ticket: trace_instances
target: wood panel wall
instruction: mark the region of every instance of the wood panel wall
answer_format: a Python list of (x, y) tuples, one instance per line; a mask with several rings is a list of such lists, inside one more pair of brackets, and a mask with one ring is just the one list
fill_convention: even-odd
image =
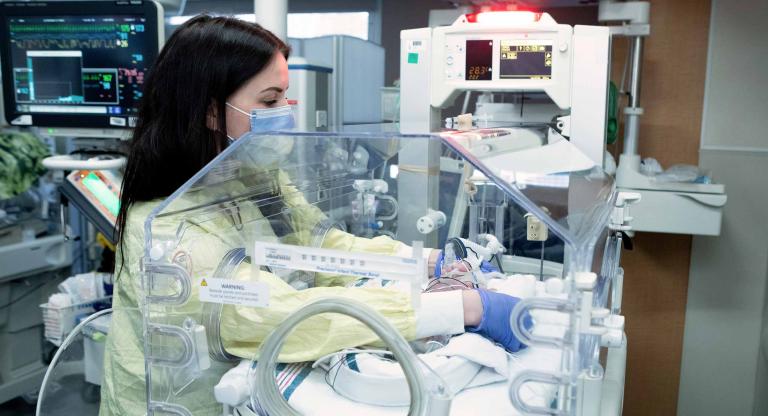
[[(629, 339), (624, 416), (671, 415), (676, 414), (691, 248), (691, 236), (639, 232), (634, 239), (635, 251), (624, 252), (622, 262), (625, 269), (624, 303), (623, 310), (627, 319), (626, 330)], [(641, 91), (641, 104), (645, 111), (641, 121), (639, 149), (642, 155), (653, 156), (665, 167), (678, 163), (698, 164), (710, 13), (710, 0), (679, 0), (673, 1), (651, 0), (651, 35), (645, 43)], [(614, 43), (613, 79), (619, 81), (627, 42), (618, 39)]]

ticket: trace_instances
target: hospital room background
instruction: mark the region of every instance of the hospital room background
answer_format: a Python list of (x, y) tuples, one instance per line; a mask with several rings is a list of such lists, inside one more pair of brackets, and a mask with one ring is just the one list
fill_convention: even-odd
[[(641, 229), (630, 230), (631, 249), (625, 244), (621, 259), (624, 272), (622, 310), (627, 345), (622, 414), (629, 416), (662, 415), (768, 415), (768, 222), (765, 218), (768, 211), (768, 137), (762, 124), (768, 117), (768, 0), (651, 0), (642, 46), (638, 154), (656, 160), (661, 169), (682, 165), (694, 166), (712, 183), (724, 185), (721, 204), (716, 208), (716, 225), (708, 229), (696, 210), (679, 212), (663, 203), (653, 211), (650, 223), (643, 219), (643, 203), (652, 204), (653, 195), (646, 196), (631, 207)], [(380, 65), (361, 95), (346, 95), (343, 79), (333, 81), (336, 97), (353, 97), (354, 102), (333, 103), (340, 112), (323, 115), (344, 124), (344, 111), (372, 103), (381, 116), (365, 123), (392, 123), (399, 108), (391, 107), (393, 94), (403, 96), (401, 30), (450, 25), (457, 17), (491, 7), (547, 13), (559, 24), (606, 26), (599, 18), (598, 0), (521, 0), (517, 1), (433, 0), (287, 0), (287, 37), (293, 39), (294, 53), (307, 56), (319, 45), (303, 39), (339, 35), (372, 43), (373, 56)], [(26, 270), (22, 262), (36, 258), (16, 255), (8, 216), (14, 214), (10, 204), (0, 202), (0, 415), (33, 415), (44, 373), (57, 348), (46, 339), (48, 322), (43, 319), (49, 297), (65, 277), (98, 271), (82, 269), (82, 254), (95, 249), (72, 245), (64, 267)], [(254, 2), (246, 0), (163, 0), (165, 39), (185, 20), (201, 12), (253, 19)], [(611, 37), (609, 77), (616, 84), (627, 78), (633, 49), (632, 36)], [(43, 344), (40, 356), (18, 367), (13, 360), (24, 360), (13, 337), (32, 328), (37, 335), (29, 340)], [(347, 40), (323, 66), (343, 65), (343, 58), (354, 64), (357, 44)], [(606, 149), (618, 161), (624, 145), (625, 114), (618, 114), (618, 140), (608, 142)], [(56, 152), (68, 152), (61, 139), (45, 139), (45, 126), (32, 132)], [(0, 122), (0, 152), (7, 151), (5, 136), (25, 129)], [(13, 177), (11, 164), (3, 161), (1, 183)], [(18, 295), (41, 282), (42, 289), (25, 298)], [(660, 218), (667, 214), (680, 216), (667, 224)], [(76, 235), (85, 227), (78, 223), (70, 235)], [(58, 279), (50, 286), (46, 279)], [(46, 219), (57, 224), (60, 218)]]

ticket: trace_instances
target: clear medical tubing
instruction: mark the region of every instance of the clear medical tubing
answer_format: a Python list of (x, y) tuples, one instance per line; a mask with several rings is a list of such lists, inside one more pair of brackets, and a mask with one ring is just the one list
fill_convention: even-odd
[(251, 385), (251, 406), (255, 409), (263, 409), (268, 415), (301, 416), (285, 400), (276, 383), (275, 376), (278, 355), (285, 339), (299, 323), (312, 316), (324, 313), (337, 313), (353, 317), (371, 328), (390, 349), (402, 367), (408, 383), (411, 400), (409, 416), (423, 416), (441, 414), (447, 415), (451, 404), (442, 391), (438, 391), (436, 397), (429, 394), (429, 388), (416, 355), (405, 340), (385, 318), (363, 303), (341, 298), (327, 298), (310, 303), (290, 315), (269, 335), (261, 347), (259, 359), (256, 367), (255, 381), (249, 373), (249, 380), (254, 380)]

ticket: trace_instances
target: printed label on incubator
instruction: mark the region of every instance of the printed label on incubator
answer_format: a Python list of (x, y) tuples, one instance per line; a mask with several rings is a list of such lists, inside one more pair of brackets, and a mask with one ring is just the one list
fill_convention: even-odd
[(264, 282), (250, 282), (227, 279), (211, 278), (203, 278), (199, 284), (199, 295), (200, 301), (205, 302), (245, 306), (256, 307), (267, 307), (269, 298), (269, 286)]
[(423, 48), (423, 42), (420, 40), (413, 40), (408, 42), (408, 51), (411, 52), (417, 52), (422, 50)]
[(426, 267), (425, 260), (421, 258), (409, 258), (368, 253), (293, 246), (274, 243), (255, 242), (253, 254), (254, 264), (274, 268), (315, 272), (351, 276), (358, 278), (365, 278), (412, 281), (426, 279)]

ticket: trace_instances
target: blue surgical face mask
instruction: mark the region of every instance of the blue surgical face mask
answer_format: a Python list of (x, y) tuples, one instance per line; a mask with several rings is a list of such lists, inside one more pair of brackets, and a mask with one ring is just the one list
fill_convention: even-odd
[[(252, 109), (250, 113), (227, 102), (225, 104), (234, 110), (249, 117), (250, 119), (250, 132), (261, 132), (283, 130), (289, 130), (295, 128), (295, 122), (292, 109), (290, 105), (263, 109)], [(230, 136), (228, 136), (231, 144), (235, 139)]]

